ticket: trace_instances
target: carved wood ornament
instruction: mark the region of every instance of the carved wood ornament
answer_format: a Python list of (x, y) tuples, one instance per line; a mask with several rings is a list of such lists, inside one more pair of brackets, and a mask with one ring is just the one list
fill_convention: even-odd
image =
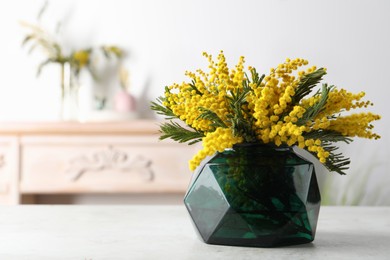
[(66, 174), (69, 175), (71, 181), (77, 181), (84, 173), (91, 172), (96, 172), (105, 170), (112, 169), (124, 172), (135, 172), (139, 174), (145, 181), (151, 181), (154, 179), (154, 175), (153, 171), (151, 167), (152, 161), (148, 159), (141, 155), (130, 155), (124, 152), (110, 146), (104, 150), (97, 151), (91, 154), (83, 155), (73, 158), (69, 161), (69, 165), (66, 171)]
[(0, 154), (0, 167), (1, 169), (4, 165), (5, 164), (4, 159), (4, 155)]

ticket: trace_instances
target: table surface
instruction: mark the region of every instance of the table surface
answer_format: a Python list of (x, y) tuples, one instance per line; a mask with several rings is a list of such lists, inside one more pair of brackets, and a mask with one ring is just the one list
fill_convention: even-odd
[(322, 207), (319, 220), (316, 237), (313, 243), (303, 245), (277, 248), (254, 248), (208, 245), (200, 241), (197, 237), (184, 206), (34, 206), (0, 206), (0, 259), (4, 260), (13, 259), (21, 260), (26, 259), (71, 259), (90, 260), (107, 259), (111, 260), (124, 259), (274, 259), (390, 259), (390, 207)]

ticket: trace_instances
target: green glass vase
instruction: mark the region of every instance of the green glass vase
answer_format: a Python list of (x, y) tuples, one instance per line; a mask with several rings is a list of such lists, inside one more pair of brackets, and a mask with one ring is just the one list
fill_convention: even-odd
[(276, 147), (258, 144), (240, 144), (215, 155), (205, 163), (194, 177), (185, 197), (184, 202), (195, 226), (203, 241), (210, 244), (264, 247), (273, 247), (308, 243), (314, 240), (320, 205), (320, 194), (313, 164), (297, 155), (291, 147)]

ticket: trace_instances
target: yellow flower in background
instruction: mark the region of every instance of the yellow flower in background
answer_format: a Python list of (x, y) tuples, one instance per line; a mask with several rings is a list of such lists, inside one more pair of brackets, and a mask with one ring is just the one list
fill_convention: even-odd
[(372, 122), (380, 119), (380, 116), (372, 113), (351, 113), (351, 110), (366, 108), (371, 105), (372, 101), (364, 101), (364, 92), (355, 94), (328, 84), (322, 84), (321, 90), (313, 91), (326, 73), (326, 69), (308, 65), (308, 61), (300, 58), (288, 59), (271, 70), (268, 75), (259, 75), (254, 67), (249, 67), (246, 73), (244, 69), (245, 57), (240, 57), (238, 63), (233, 69), (229, 69), (223, 52), (221, 50), (215, 62), (211, 54), (203, 53), (209, 63), (209, 73), (199, 69), (195, 72), (185, 72), (191, 82), (184, 82), (166, 87), (164, 96), (152, 103), (152, 109), (170, 119), (177, 119), (182, 121), (189, 127), (185, 128), (173, 121), (161, 125), (162, 139), (171, 138), (177, 141), (194, 143), (202, 141), (203, 148), (194, 157), (189, 164), (191, 170), (195, 169), (205, 157), (209, 156), (240, 143), (259, 143), (280, 146), (297, 146), (308, 151), (314, 155), (330, 170), (343, 174), (350, 159), (341, 156), (337, 151), (336, 142), (351, 142), (353, 137), (376, 139), (381, 137), (372, 132), (373, 127)]
[(72, 59), (79, 68), (83, 68), (84, 67), (89, 63), (90, 57), (90, 50), (80, 50), (73, 53), (72, 58)]
[(124, 55), (124, 51), (120, 48), (114, 45), (103, 45), (101, 48), (104, 54), (107, 58), (111, 58), (112, 54), (113, 55), (117, 58), (122, 58)]
[(123, 90), (127, 91), (129, 90), (130, 82), (129, 78), (129, 74), (128, 70), (123, 67), (121, 67), (119, 71), (119, 77), (120, 85)]
[(62, 67), (66, 64), (70, 64), (72, 70), (77, 77), (82, 69), (87, 69), (87, 70), (96, 81), (98, 78), (95, 72), (95, 68), (92, 59), (98, 49), (106, 58), (110, 58), (113, 56), (119, 59), (125, 56), (124, 50), (117, 46), (113, 45), (104, 45), (96, 48), (92, 46), (86, 49), (74, 50), (70, 53), (65, 53), (63, 44), (56, 39), (61, 38), (56, 36), (60, 31), (56, 31), (55, 34), (51, 33), (41, 26), (40, 19), (48, 7), (48, 2), (46, 1), (42, 7), (38, 14), (38, 20), (36, 24), (25, 22), (19, 23), (28, 30), (27, 34), (22, 42), (22, 46), (29, 45), (29, 53), (40, 48), (47, 57), (38, 65), (37, 76), (39, 76), (43, 68), (49, 64), (56, 63)]

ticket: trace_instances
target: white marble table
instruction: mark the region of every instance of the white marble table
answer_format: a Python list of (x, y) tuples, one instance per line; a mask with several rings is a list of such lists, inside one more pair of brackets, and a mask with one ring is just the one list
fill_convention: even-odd
[(2, 206), (0, 210), (0, 260), (16, 259), (18, 260), (29, 259), (49, 260), (64, 259), (94, 260), (105, 259), (109, 260), (124, 259), (237, 259), (380, 259), (390, 259), (390, 208), (360, 207), (322, 207), (315, 242), (310, 244), (280, 248), (250, 248), (207, 245), (200, 241), (195, 234), (184, 206), (16, 206), (12, 207)]

